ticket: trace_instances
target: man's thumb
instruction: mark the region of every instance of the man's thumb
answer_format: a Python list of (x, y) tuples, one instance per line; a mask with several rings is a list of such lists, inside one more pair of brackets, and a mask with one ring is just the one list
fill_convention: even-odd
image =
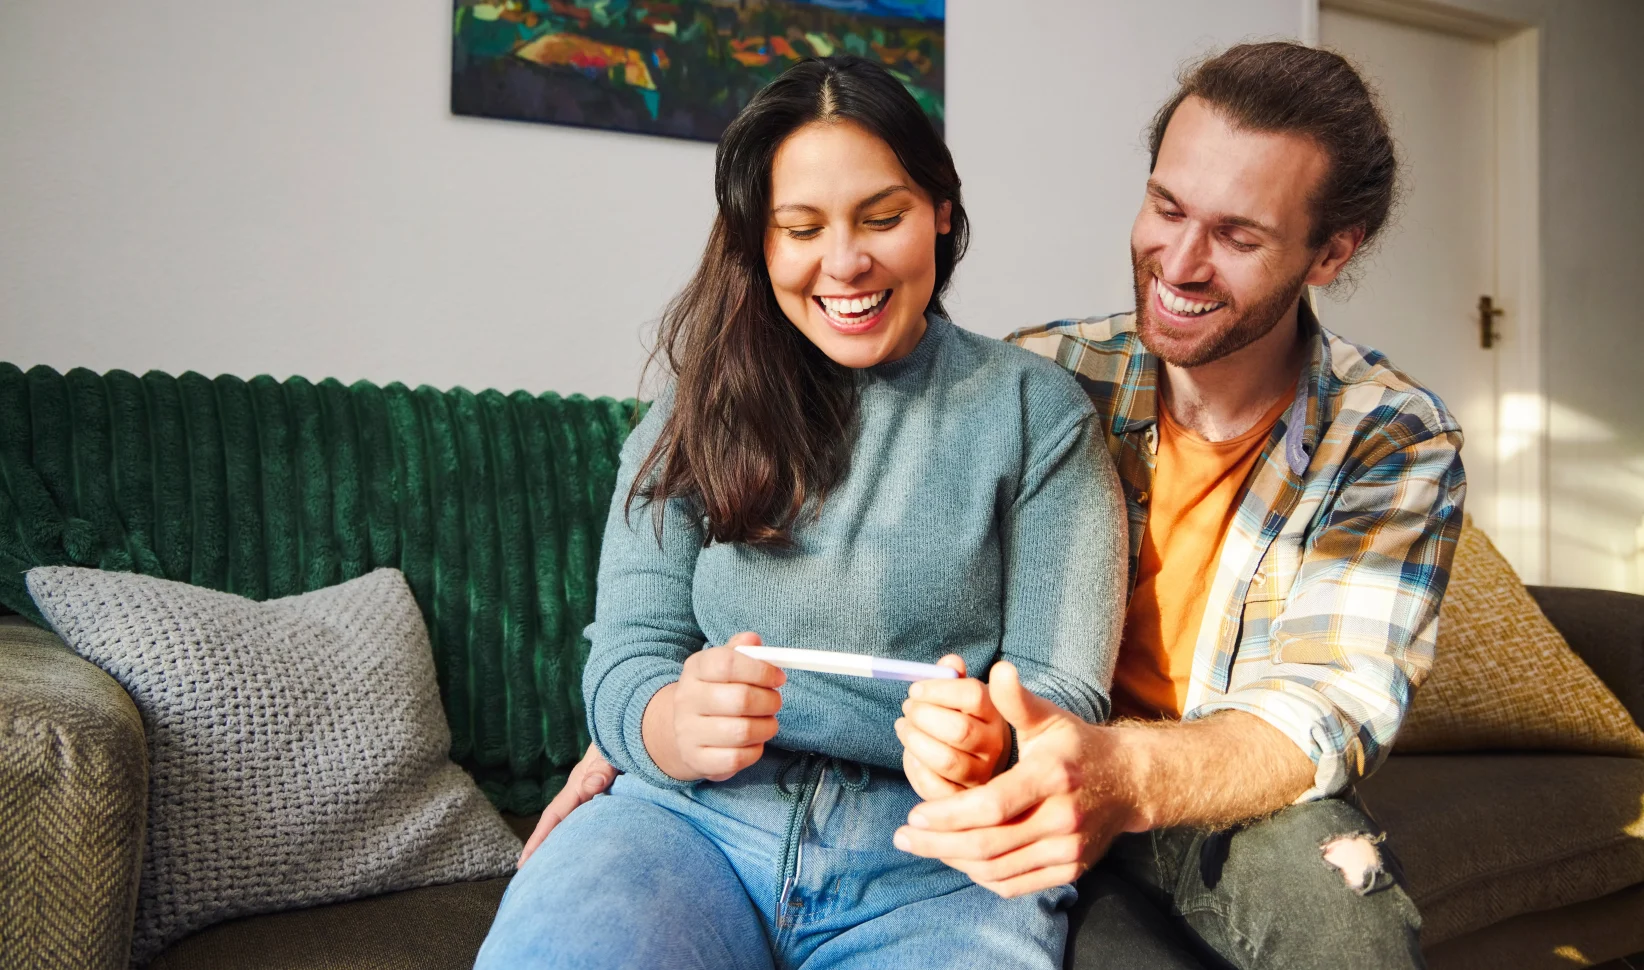
[(995, 707), (1009, 724), (1016, 729), (1019, 739), (1023, 740), (1036, 734), (1065, 713), (1060, 707), (1028, 691), (1022, 686), (1017, 669), (1006, 660), (992, 666), (989, 679), (989, 693)]

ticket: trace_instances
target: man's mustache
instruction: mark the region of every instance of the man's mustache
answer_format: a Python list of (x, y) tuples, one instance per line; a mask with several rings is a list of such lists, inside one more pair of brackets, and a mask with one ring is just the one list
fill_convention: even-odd
[[(1216, 302), (1226, 303), (1231, 306), (1234, 302), (1232, 295), (1216, 287), (1210, 282), (1205, 283), (1171, 284), (1172, 288), (1184, 295), (1190, 295), (1198, 301), (1207, 303)], [(1149, 280), (1155, 277), (1164, 279), (1162, 267), (1156, 259), (1150, 257), (1144, 258), (1133, 252), (1133, 266), (1139, 299), (1145, 296), (1144, 290), (1150, 288)]]

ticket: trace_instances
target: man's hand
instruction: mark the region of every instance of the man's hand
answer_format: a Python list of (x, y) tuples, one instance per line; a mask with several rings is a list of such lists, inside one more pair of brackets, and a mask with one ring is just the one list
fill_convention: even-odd
[(783, 670), (735, 651), (734, 646), (760, 644), (758, 634), (742, 632), (722, 646), (697, 651), (685, 661), (680, 680), (661, 689), (647, 706), (642, 719), (643, 740), (654, 761), (666, 774), (682, 781), (724, 781), (760, 759), (764, 744), (778, 733), (776, 716), (783, 700), (777, 690), (786, 681)]
[(994, 706), (1017, 733), (1019, 760), (1015, 766), (979, 787), (958, 791), (917, 806), (894, 836), (897, 847), (914, 854), (939, 859), (1001, 896), (1013, 897), (1071, 882), (1102, 856), (1118, 833), (1145, 828), (1130, 796), (1135, 793), (1107, 728), (1093, 727), (1055, 705), (1024, 690), (1013, 665), (1002, 661), (992, 669), (988, 693)]
[(522, 867), (555, 827), (581, 805), (611, 787), (617, 772), (604, 758), (595, 745), (590, 744), (583, 758), (572, 770), (565, 785), (544, 810), (535, 829), (526, 843), (518, 860), (517, 867)]
[(942, 658), (940, 664), (958, 672), (961, 678), (950, 680), (935, 679), (913, 683), (902, 708), (904, 716), (895, 722), (895, 732), (904, 745), (903, 768), (916, 792), (924, 799), (938, 798), (985, 783), (995, 775), (1009, 748), (1010, 728), (991, 700), (986, 684), (967, 677), (963, 659), (954, 654)]
[(1277, 811), (1303, 795), (1314, 783), (1315, 767), (1308, 754), (1279, 729), (1247, 711), (1227, 710), (1188, 722), (1123, 722), (1117, 725), (1092, 726), (1023, 689), (1012, 665), (996, 664), (988, 687), (994, 705), (1017, 732), (1019, 763), (982, 786), (932, 799), (916, 807), (894, 837), (898, 849), (943, 861), (1001, 896), (1017, 896), (1073, 881), (1102, 856), (1118, 834), (1178, 825), (1218, 829)]

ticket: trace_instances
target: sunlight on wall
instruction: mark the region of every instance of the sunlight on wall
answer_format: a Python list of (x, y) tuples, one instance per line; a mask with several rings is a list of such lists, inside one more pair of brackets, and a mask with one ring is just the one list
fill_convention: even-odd
[[(1537, 394), (1509, 393), (1500, 400), (1496, 459), (1502, 471), (1494, 508), (1473, 507), (1473, 515), (1527, 582), (1589, 586), (1644, 593), (1644, 450), (1624, 438), (1611, 422)], [(1522, 479), (1507, 470), (1514, 461), (1533, 460), (1533, 447), (1545, 431), (1547, 445), (1546, 520), (1534, 490), (1513, 488), (1513, 482)], [(1546, 574), (1538, 576), (1527, 551), (1545, 539), (1548, 547)]]

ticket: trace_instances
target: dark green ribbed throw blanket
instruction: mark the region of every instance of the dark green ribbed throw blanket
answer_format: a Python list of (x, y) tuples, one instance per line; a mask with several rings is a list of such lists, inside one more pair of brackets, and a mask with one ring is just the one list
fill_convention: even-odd
[(579, 681), (588, 646), (580, 631), (592, 618), (598, 552), (621, 445), (644, 406), (633, 401), (371, 385), (186, 374), (28, 370), (0, 363), (0, 604), (39, 623), (41, 619), (25, 588), (22, 573), (35, 565), (70, 564), (162, 576), (261, 600), (319, 589), (388, 565), (402, 570), (427, 620), (453, 742), (452, 757), (472, 773), (499, 809), (533, 813), (559, 788), (587, 741)]

